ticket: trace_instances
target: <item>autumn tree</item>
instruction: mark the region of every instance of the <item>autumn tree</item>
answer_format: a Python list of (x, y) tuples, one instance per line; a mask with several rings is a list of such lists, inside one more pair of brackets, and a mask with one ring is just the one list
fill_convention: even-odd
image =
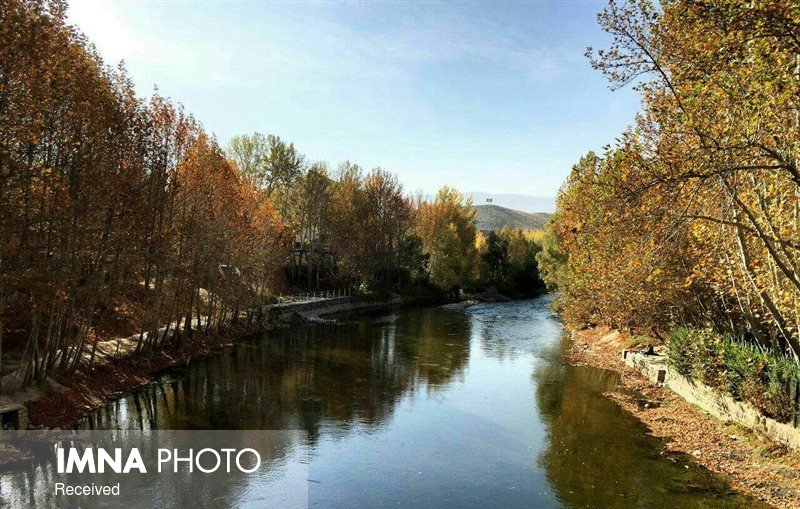
[(475, 245), (476, 231), (474, 220), (475, 212), (470, 199), (465, 199), (462, 194), (453, 188), (442, 187), (433, 201), (421, 203), (417, 214), (417, 232), (422, 240), (424, 251), (429, 254), (429, 277), (433, 283), (445, 289), (454, 290), (469, 283), (475, 277), (477, 254)]
[(642, 96), (643, 113), (592, 173), (572, 178), (563, 191), (553, 229), (568, 260), (568, 284), (560, 283), (569, 308), (583, 319), (626, 324), (649, 323), (658, 330), (674, 324), (712, 322), (719, 330), (756, 341), (763, 347), (798, 357), (800, 313), (798, 258), (800, 175), (796, 166), (799, 83), (797, 75), (800, 8), (792, 2), (696, 2), (687, 0), (654, 4), (646, 1), (612, 2), (599, 16), (601, 26), (613, 36), (609, 48), (588, 52), (594, 66), (606, 74), (614, 88), (633, 84)]
[[(139, 331), (139, 349), (154, 349), (192, 330), (208, 331), (238, 321), (240, 309), (248, 309), (262, 291), (274, 258), (267, 255), (282, 230), (274, 212), (253, 183), (242, 179), (219, 147), (188, 114), (156, 94), (148, 102), (137, 98), (124, 69), (107, 67), (81, 34), (65, 24), (65, 2), (11, 0), (0, 7), (0, 264), (2, 339), (22, 360), (14, 386), (37, 380), (54, 371), (66, 372), (94, 365), (99, 341), (116, 332), (111, 324), (126, 320)], [(282, 175), (293, 173), (290, 149), (275, 144)]]

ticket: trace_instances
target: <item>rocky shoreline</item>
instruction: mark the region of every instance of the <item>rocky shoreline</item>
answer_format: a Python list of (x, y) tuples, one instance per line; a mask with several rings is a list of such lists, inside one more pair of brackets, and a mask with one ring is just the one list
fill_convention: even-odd
[(609, 369), (619, 374), (621, 390), (606, 394), (649, 427), (652, 435), (662, 439), (667, 449), (692, 455), (698, 463), (711, 470), (727, 476), (735, 489), (748, 493), (777, 508), (800, 508), (800, 455), (791, 452), (784, 446), (777, 444), (742, 427), (722, 422), (702, 412), (668, 389), (652, 382), (635, 370), (625, 365), (620, 359), (620, 352), (630, 344), (631, 338), (607, 328), (594, 328), (572, 332), (570, 349), (567, 356), (570, 363)]

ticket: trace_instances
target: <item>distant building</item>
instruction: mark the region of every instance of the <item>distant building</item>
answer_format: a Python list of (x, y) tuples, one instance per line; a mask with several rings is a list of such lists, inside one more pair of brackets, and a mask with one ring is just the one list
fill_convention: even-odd
[(493, 199), (491, 198), (486, 198), (486, 203), (492, 203), (493, 201)]

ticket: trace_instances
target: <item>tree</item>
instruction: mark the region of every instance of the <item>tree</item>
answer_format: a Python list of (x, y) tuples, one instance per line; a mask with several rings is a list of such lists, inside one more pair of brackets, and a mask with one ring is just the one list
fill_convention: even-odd
[(286, 193), (288, 188), (303, 175), (304, 159), (295, 149), (294, 144), (284, 142), (280, 137), (271, 134), (266, 136), (257, 132), (250, 135), (240, 135), (232, 137), (228, 150), (229, 157), (233, 160), (241, 172), (257, 187), (265, 191), (268, 198), (276, 191)]
[(796, 75), (800, 34), (800, 8), (790, 2), (698, 2), (688, 1), (662, 2), (659, 8), (647, 1), (612, 2), (599, 16), (600, 25), (613, 36), (609, 49), (588, 52), (594, 66), (606, 74), (614, 88), (633, 83), (642, 96), (643, 112), (601, 161), (575, 171), (559, 197), (558, 213), (550, 229), (566, 257), (567, 269), (556, 271), (568, 314), (585, 321), (603, 320), (619, 325), (648, 325), (663, 330), (677, 323), (700, 324), (709, 320), (721, 331), (753, 339), (763, 346), (796, 357), (800, 351), (800, 279), (797, 268), (800, 261), (798, 199), (800, 180), (795, 158), (800, 120), (797, 103), (800, 85)]
[[(153, 349), (190, 330), (218, 328), (239, 319), (238, 309), (252, 307), (263, 288), (273, 260), (268, 254), (282, 234), (274, 212), (251, 182), (242, 180), (213, 139), (184, 111), (156, 94), (147, 102), (138, 99), (124, 69), (106, 67), (84, 37), (65, 23), (66, 4), (60, 1), (3, 2), (0, 20), (0, 282), (2, 338), (22, 358), (18, 380), (4, 391), (53, 373), (93, 367), (99, 341), (114, 333), (114, 323), (129, 322), (140, 329), (139, 349)], [(182, 318), (180, 329), (173, 323)]]
[(491, 283), (498, 283), (505, 279), (508, 270), (510, 266), (509, 255), (509, 241), (492, 230), (486, 238), (484, 251), (483, 249), (481, 253), (481, 257), (488, 270), (485, 278)]
[(228, 153), (242, 174), (247, 178), (260, 187), (262, 188), (267, 177), (267, 170), (266, 166), (270, 153), (270, 146), (266, 137), (262, 134), (257, 132), (250, 135), (238, 135), (233, 137), (229, 144)]
[(475, 245), (476, 229), (474, 221), (475, 211), (470, 199), (464, 199), (463, 195), (456, 190), (448, 187), (441, 187), (434, 201), (421, 203), (417, 215), (417, 233), (422, 239), (425, 252), (430, 256), (429, 269), (429, 278), (434, 284), (449, 290), (457, 290), (461, 286), (468, 284), (475, 276), (477, 253)]

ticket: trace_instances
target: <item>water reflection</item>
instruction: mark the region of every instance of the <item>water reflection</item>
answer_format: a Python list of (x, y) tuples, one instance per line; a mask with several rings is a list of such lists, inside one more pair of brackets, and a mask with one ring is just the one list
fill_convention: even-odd
[[(6, 432), (3, 441), (23, 448), (33, 455), (31, 463), (13, 468), (6, 466), (0, 476), (0, 508), (77, 508), (81, 509), (159, 507), (204, 509), (231, 508), (260, 508), (303, 509), (308, 503), (308, 472), (303, 433), (294, 431), (161, 431), (116, 430), (66, 433)], [(105, 467), (93, 473), (57, 473), (54, 446), (55, 442), (66, 448), (73, 448), (81, 455), (88, 449), (102, 448), (113, 456), (116, 447), (124, 451), (139, 451), (144, 471), (134, 468), (128, 473), (115, 472), (113, 468)], [(56, 483), (72, 486), (119, 486), (115, 494), (73, 495), (61, 493), (55, 489)], [(211, 450), (226, 451), (234, 452), (216, 468)], [(161, 450), (173, 452), (181, 461), (160, 463)], [(191, 461), (190, 450), (198, 454), (197, 462)], [(235, 451), (242, 450), (249, 451), (240, 458)], [(238, 465), (243, 465), (247, 472), (239, 470)]]
[(610, 509), (619, 508), (758, 508), (767, 506), (732, 491), (726, 479), (691, 465), (687, 457), (666, 452), (656, 439), (647, 435), (647, 428), (603, 394), (616, 388), (619, 380), (614, 373), (605, 370), (567, 365), (559, 362), (539, 364), (535, 371), (536, 397), (542, 419), (548, 430), (546, 445), (538, 459), (562, 506), (573, 508), (601, 507)]
[(278, 473), (298, 450), (309, 458), (309, 497), (311, 507), (371, 508), (377, 506), (488, 508), (536, 507), (541, 508), (639, 507), (650, 508), (759, 507), (753, 500), (731, 493), (723, 479), (662, 453), (662, 444), (647, 435), (642, 425), (601, 394), (616, 386), (616, 379), (607, 372), (562, 364), (563, 330), (548, 309), (547, 297), (530, 301), (479, 305), (460, 313), (436, 309), (398, 311), (387, 316), (360, 318), (340, 325), (307, 327), (250, 339), (181, 369), (166, 373), (160, 380), (90, 415), (80, 426), (95, 429), (293, 429), (308, 431), (307, 441), (286, 448), (286, 461), (274, 463)]
[(179, 370), (168, 372), (157, 382), (142, 388), (132, 394), (91, 414), (81, 426), (92, 429), (115, 428), (151, 429), (302, 429), (308, 431), (312, 442), (326, 427), (345, 432), (356, 424), (378, 429), (390, 416), (403, 395), (421, 390), (440, 391), (462, 376), (469, 357), (470, 343), (470, 321), (461, 316), (444, 315), (435, 320), (430, 311), (418, 310), (388, 317), (367, 319), (336, 325), (306, 327), (284, 332), (275, 338), (263, 337), (250, 339)]

